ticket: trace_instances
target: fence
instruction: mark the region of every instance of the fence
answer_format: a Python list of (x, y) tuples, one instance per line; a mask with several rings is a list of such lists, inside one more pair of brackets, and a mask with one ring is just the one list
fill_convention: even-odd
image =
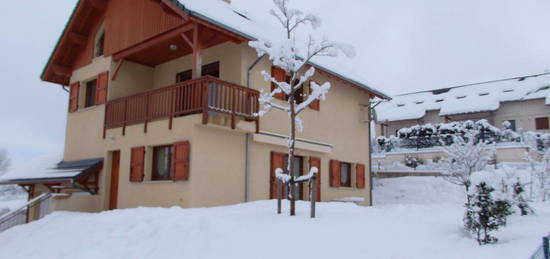
[(52, 212), (52, 193), (44, 193), (35, 198), (28, 202), (23, 206), (19, 208), (4, 215), (0, 216), (0, 232), (1, 232), (15, 226), (28, 223), (29, 221), (34, 220), (40, 219)]
[(550, 244), (549, 240), (550, 238), (550, 234), (542, 238), (542, 244), (541, 244), (530, 258), (531, 259), (550, 259)]

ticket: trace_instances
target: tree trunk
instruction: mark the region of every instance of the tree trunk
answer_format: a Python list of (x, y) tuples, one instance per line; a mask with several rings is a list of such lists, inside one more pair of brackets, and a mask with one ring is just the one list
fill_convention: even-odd
[(295, 182), (294, 180), (296, 176), (295, 168), (294, 163), (295, 141), (296, 136), (295, 135), (295, 120), (296, 116), (294, 102), (294, 95), (292, 90), (289, 96), (290, 111), (291, 127), (290, 138), (289, 153), (288, 170), (291, 177), (290, 183), (290, 191), (291, 195), (290, 204), (290, 215), (293, 216), (295, 215), (295, 210), (296, 188)]

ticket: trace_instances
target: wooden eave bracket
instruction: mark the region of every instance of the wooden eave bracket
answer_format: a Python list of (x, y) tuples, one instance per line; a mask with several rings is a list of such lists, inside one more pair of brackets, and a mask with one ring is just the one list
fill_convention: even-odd
[(115, 81), (119, 71), (121, 67), (125, 60), (124, 58), (120, 59), (117, 64), (111, 78), (112, 81)]

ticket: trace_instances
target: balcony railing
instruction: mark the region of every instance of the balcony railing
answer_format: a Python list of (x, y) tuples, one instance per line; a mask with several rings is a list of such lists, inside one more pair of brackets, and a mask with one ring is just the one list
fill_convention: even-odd
[(209, 115), (213, 112), (226, 114), (231, 117), (231, 126), (234, 130), (237, 117), (256, 122), (256, 129), (258, 129), (259, 118), (253, 115), (258, 112), (259, 106), (258, 100), (259, 91), (220, 80), (210, 76), (206, 76), (166, 87), (152, 90), (108, 101), (106, 105), (104, 129), (123, 127), (123, 135), (126, 126), (135, 124), (144, 123), (144, 131), (147, 132), (147, 122), (169, 117), (169, 128), (172, 129), (172, 121), (174, 117), (202, 113), (202, 123), (207, 124)]

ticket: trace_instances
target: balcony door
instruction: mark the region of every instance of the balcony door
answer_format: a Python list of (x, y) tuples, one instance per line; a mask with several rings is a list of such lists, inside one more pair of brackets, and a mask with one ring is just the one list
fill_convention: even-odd
[(118, 189), (119, 181), (120, 156), (120, 151), (113, 151), (112, 153), (111, 172), (110, 193), (109, 206), (109, 210), (112, 210), (117, 208)]

